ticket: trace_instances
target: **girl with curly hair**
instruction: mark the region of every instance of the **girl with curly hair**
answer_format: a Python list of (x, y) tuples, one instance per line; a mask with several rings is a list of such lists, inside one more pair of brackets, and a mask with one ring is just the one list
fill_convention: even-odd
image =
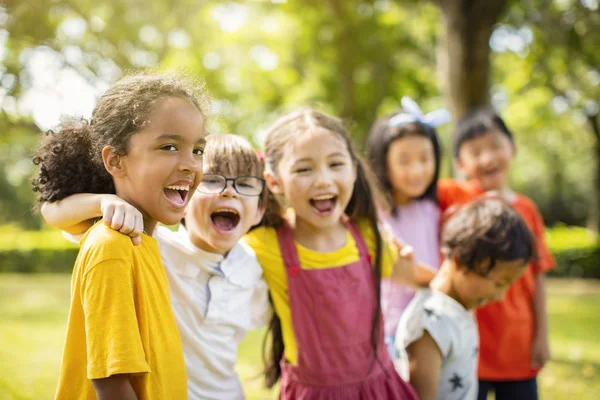
[[(138, 245), (100, 221), (85, 233), (80, 241), (81, 248), (74, 267), (71, 285), (71, 300), (65, 345), (56, 397), (62, 399), (90, 399), (187, 398), (187, 384), (181, 342), (171, 307), (167, 277), (163, 268), (156, 239), (151, 236), (158, 222), (173, 224), (181, 220), (186, 205), (202, 178), (202, 157), (205, 141), (204, 93), (202, 88), (177, 75), (145, 74), (126, 77), (118, 82), (100, 98), (90, 121), (71, 121), (63, 123), (59, 130), (44, 135), (33, 159), (39, 167), (39, 174), (33, 181), (33, 190), (40, 193), (37, 201), (54, 203), (76, 193), (115, 194), (140, 210), (144, 232)], [(86, 228), (72, 226), (71, 233), (80, 233)]]

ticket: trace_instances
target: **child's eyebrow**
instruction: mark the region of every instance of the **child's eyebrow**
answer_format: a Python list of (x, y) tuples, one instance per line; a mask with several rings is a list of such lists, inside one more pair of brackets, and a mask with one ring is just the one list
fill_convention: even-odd
[(327, 157), (329, 158), (334, 157), (347, 157), (347, 154), (346, 154), (342, 152), (336, 152), (331, 154), (330, 153)]
[[(185, 141), (184, 137), (182, 135), (174, 134), (164, 134), (156, 138), (156, 141), (159, 141), (169, 139), (176, 141)], [(196, 143), (197, 144), (202, 144), (202, 145), (206, 144), (206, 139), (202, 137), (201, 138), (200, 137)]]

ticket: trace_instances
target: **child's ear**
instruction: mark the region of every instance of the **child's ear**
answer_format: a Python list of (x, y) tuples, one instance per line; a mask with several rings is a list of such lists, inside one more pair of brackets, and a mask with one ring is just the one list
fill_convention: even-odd
[(102, 157), (105, 169), (114, 177), (122, 177), (126, 175), (121, 156), (117, 154), (112, 146), (105, 146), (102, 151)]
[(264, 177), (267, 185), (270, 191), (275, 194), (279, 194), (279, 195), (283, 193), (283, 190), (278, 180), (273, 173), (269, 171), (265, 171), (264, 173)]

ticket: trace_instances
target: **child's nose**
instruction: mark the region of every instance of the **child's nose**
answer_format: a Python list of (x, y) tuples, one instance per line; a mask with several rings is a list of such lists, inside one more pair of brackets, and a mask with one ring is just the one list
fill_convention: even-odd
[(331, 176), (328, 171), (324, 170), (320, 170), (316, 172), (315, 183), (318, 185), (326, 185), (330, 184), (331, 180)]
[(196, 172), (202, 170), (202, 160), (200, 157), (196, 157), (193, 153), (189, 153), (182, 151), (179, 164), (179, 169), (182, 171)]
[(227, 181), (224, 189), (222, 193), (221, 194), (222, 196), (231, 197), (236, 196), (237, 194), (232, 181)]

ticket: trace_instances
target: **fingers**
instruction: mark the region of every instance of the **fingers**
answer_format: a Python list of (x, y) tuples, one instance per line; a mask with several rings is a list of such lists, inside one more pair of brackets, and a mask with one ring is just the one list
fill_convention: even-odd
[(412, 247), (408, 245), (403, 245), (400, 249), (399, 254), (401, 257), (409, 259), (413, 259), (414, 257), (414, 252)]
[(110, 203), (104, 208), (103, 209), (103, 220), (105, 225), (110, 226), (111, 226), (115, 210), (115, 205), (114, 203)]
[(143, 222), (141, 216), (137, 210), (125, 210), (124, 213), (124, 217), (122, 226), (118, 229), (120, 233), (131, 236), (131, 237), (138, 236), (142, 233), (143, 229)]
[(113, 215), (111, 220), (110, 221), (110, 225), (111, 229), (118, 230), (120, 230), (124, 223), (125, 217), (125, 213), (123, 207), (115, 207)]
[(142, 240), (141, 236), (134, 236), (136, 237), (131, 237), (131, 240), (134, 246), (140, 245)]

